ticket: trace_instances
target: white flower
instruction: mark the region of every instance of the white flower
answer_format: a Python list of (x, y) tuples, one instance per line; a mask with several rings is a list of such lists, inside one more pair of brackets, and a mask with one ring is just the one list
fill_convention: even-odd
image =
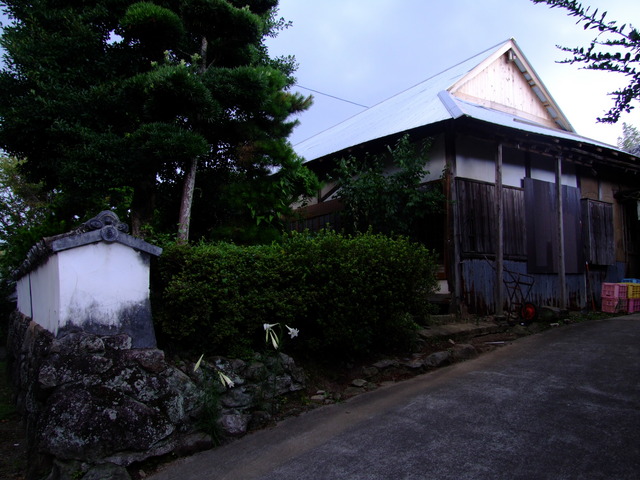
[(298, 336), (299, 334), (299, 329), (293, 328), (286, 325), (285, 325), (288, 330), (288, 333), (291, 339), (292, 339)]
[(202, 354), (198, 361), (196, 363), (193, 369), (194, 372), (198, 370), (200, 366), (204, 356), (204, 354)]
[(270, 338), (273, 345), (274, 349), (278, 349), (279, 344), (279, 340), (277, 334), (272, 330), (274, 329), (269, 329), (267, 333), (267, 337)]
[(224, 387), (233, 388), (234, 386), (234, 382), (226, 375), (222, 372), (221, 371), (217, 371), (220, 381)]
[(278, 325), (278, 323), (272, 324), (268, 324), (266, 323), (262, 325), (266, 332), (265, 341), (266, 342), (268, 343), (270, 339), (273, 345), (274, 349), (278, 350), (279, 343), (279, 339), (273, 328), (274, 327)]
[[(234, 387), (234, 383), (229, 377), (219, 370), (217, 372), (220, 381), (224, 387), (232, 388)], [(204, 354), (202, 354), (196, 363), (193, 369), (194, 372), (198, 370), (200, 367), (203, 360)]]

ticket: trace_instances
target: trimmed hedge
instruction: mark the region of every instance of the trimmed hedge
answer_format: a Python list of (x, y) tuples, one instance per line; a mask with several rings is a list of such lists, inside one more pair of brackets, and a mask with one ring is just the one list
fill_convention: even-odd
[(154, 307), (156, 323), (161, 338), (182, 348), (221, 355), (248, 355), (252, 350), (264, 348), (264, 323), (279, 323), (300, 329), (300, 336), (285, 348), (316, 357), (345, 359), (407, 347), (414, 337), (416, 325), (414, 319), (428, 315), (428, 296), (436, 287), (436, 256), (423, 246), (402, 238), (395, 239), (375, 234), (343, 235), (332, 232), (324, 232), (315, 236), (293, 233), (280, 244), (244, 247), (223, 243), (167, 247), (159, 261), (159, 280), (154, 287)]

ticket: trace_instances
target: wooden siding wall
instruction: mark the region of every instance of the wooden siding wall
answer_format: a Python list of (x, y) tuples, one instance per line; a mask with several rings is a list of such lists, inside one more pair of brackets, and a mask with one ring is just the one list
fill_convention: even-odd
[(290, 230), (301, 232), (307, 230), (311, 232), (317, 232), (326, 228), (329, 228), (333, 230), (340, 231), (342, 227), (340, 216), (340, 212), (333, 213), (317, 216), (310, 218), (297, 220), (290, 222), (289, 227)]
[(615, 262), (615, 255), (613, 221), (613, 204), (586, 199), (582, 199), (582, 216), (583, 236), (585, 244), (585, 260), (591, 264), (596, 265), (613, 265)]
[[(559, 273), (558, 254), (559, 247), (558, 226), (555, 220), (555, 214), (558, 202), (555, 184), (531, 179), (526, 177), (524, 181), (525, 187), (525, 213), (527, 234), (527, 257), (529, 273)], [(581, 216), (580, 193), (579, 189), (562, 185), (563, 220), (565, 263), (566, 273), (582, 273), (584, 268)]]
[(623, 205), (624, 229), (624, 243), (627, 255), (626, 259), (628, 266), (627, 277), (640, 278), (640, 200), (636, 201), (628, 201)]
[[(495, 233), (496, 229), (495, 210), (495, 185), (471, 180), (458, 178), (457, 182), (462, 253), (464, 256), (491, 255), (495, 254)], [(523, 189), (503, 186), (504, 244), (505, 257), (522, 258), (526, 257), (524, 210), (524, 194)]]
[[(469, 258), (462, 261), (461, 268), (463, 281), (462, 288), (463, 294), (469, 313), (483, 315), (495, 313), (496, 309), (494, 290), (496, 277), (493, 262), (485, 259)], [(527, 300), (538, 306), (552, 306), (559, 307), (558, 290), (559, 292), (558, 276), (551, 274), (535, 274), (533, 286)], [(587, 304), (588, 297), (585, 287), (585, 275), (574, 274), (566, 276), (568, 299), (568, 308), (576, 310), (581, 309)], [(505, 261), (504, 266), (507, 271), (527, 274), (527, 266), (525, 261)], [(600, 292), (601, 280), (598, 282), (598, 275), (594, 273), (594, 283), (593, 288), (596, 295), (596, 305), (600, 306)], [(502, 307), (507, 311), (510, 309), (508, 292), (506, 292)]]
[(340, 212), (342, 211), (343, 207), (342, 203), (338, 200), (329, 200), (324, 202), (307, 206), (296, 210), (296, 216), (289, 221), (289, 230), (300, 231), (308, 230), (312, 232), (316, 232), (325, 228), (329, 228), (339, 231), (342, 229), (342, 225)]
[[(556, 188), (553, 183), (525, 179), (525, 188), (503, 187), (504, 240), (505, 270), (534, 276), (534, 281), (529, 300), (538, 305), (560, 306), (560, 287), (557, 272), (557, 226), (555, 222)], [(478, 314), (491, 314), (496, 312), (495, 297), (496, 267), (494, 263), (495, 249), (495, 185), (457, 177), (456, 184), (458, 193), (457, 206), (460, 229), (462, 296), (470, 312)], [(588, 204), (580, 201), (580, 189), (562, 185), (565, 238), (565, 254), (567, 266), (566, 284), (568, 307), (574, 309), (601, 305), (601, 284), (606, 281), (619, 281), (625, 264), (611, 262), (597, 267), (593, 259), (594, 267), (587, 278), (584, 273), (582, 215)], [(590, 229), (592, 254), (602, 262), (615, 256), (612, 243), (613, 234), (612, 205), (601, 202), (589, 202), (591, 223)], [(538, 258), (532, 270), (530, 255), (542, 254), (544, 258)], [(509, 309), (509, 292), (505, 292), (503, 308)]]
[[(534, 281), (528, 300), (539, 306), (560, 306), (559, 292), (560, 288), (557, 272), (557, 225), (555, 221), (556, 190), (554, 183), (525, 179), (525, 188), (503, 187), (505, 262), (505, 279), (509, 272), (533, 275)], [(568, 266), (566, 278), (567, 300), (569, 309), (601, 308), (601, 287), (603, 282), (616, 282), (625, 276), (625, 262), (616, 262), (613, 241), (613, 204), (580, 199), (580, 189), (562, 186), (565, 236), (565, 254)], [(492, 314), (497, 311), (495, 297), (496, 267), (494, 262), (495, 246), (495, 185), (457, 177), (458, 205), (460, 227), (462, 296), (471, 314)], [(587, 243), (587, 258), (592, 266), (587, 276), (584, 271), (583, 238)], [(505, 291), (503, 309), (509, 310), (509, 292)], [(543, 257), (537, 259), (532, 270), (530, 255), (540, 253)]]

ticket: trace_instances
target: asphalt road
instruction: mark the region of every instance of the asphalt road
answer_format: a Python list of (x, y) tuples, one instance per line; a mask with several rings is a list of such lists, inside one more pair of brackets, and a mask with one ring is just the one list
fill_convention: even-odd
[(198, 454), (173, 464), (148, 478), (155, 480), (230, 479), (244, 480), (421, 479), (554, 479), (596, 479), (619, 480), (640, 478), (640, 313), (615, 319), (588, 322), (554, 329), (525, 338), (473, 360), (458, 364), (353, 398), (343, 403), (320, 408), (220, 448)]

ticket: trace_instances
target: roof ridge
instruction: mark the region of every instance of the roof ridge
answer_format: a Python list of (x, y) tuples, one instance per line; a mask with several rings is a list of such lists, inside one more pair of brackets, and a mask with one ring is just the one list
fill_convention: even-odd
[(439, 72), (432, 75), (427, 78), (392, 95), (383, 99), (371, 106), (346, 118), (338, 123), (328, 127), (305, 139), (298, 142), (295, 146), (299, 145), (341, 124), (370, 110), (387, 101), (430, 81), (435, 78), (475, 58), (483, 55), (490, 51), (494, 50), (508, 42), (512, 42), (515, 40), (512, 37), (487, 48)]
[(403, 93), (414, 88), (435, 78), (445, 73), (450, 70), (454, 69), (463, 64), (490, 51), (494, 50), (503, 45), (513, 40), (511, 37), (510, 39), (500, 42), (459, 62), (421, 81), (410, 87), (409, 87), (386, 99), (383, 102), (387, 100)]

